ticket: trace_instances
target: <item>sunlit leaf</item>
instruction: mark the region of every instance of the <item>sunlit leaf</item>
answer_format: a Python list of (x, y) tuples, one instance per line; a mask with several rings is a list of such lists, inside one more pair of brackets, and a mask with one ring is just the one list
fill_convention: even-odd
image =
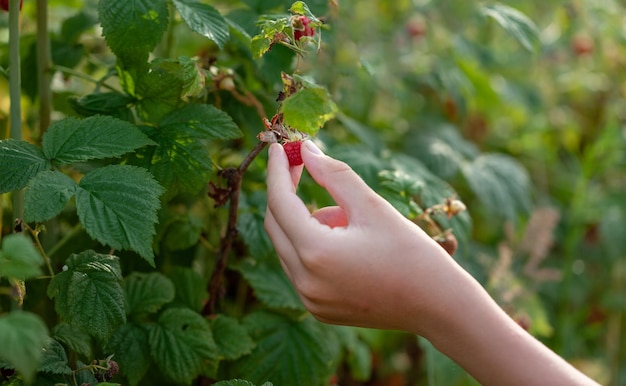
[(227, 23), (220, 13), (213, 6), (202, 3), (196, 0), (173, 0), (173, 2), (184, 21), (187, 23), (192, 30), (206, 37), (216, 43), (221, 50), (229, 39), (229, 27)]
[(160, 41), (163, 34), (167, 29), (169, 21), (168, 2), (159, 0), (137, 0), (133, 1), (123, 0), (100, 0), (98, 4), (99, 17), (107, 43), (113, 52), (124, 60), (138, 60), (147, 59), (148, 53), (152, 51)]
[(285, 99), (281, 109), (283, 113), (285, 123), (297, 130), (315, 136), (321, 127), (329, 120), (333, 118), (337, 109), (329, 94), (325, 89), (318, 87), (306, 87)]
[(540, 41), (538, 29), (531, 19), (518, 10), (507, 5), (495, 3), (481, 6), (481, 10), (483, 14), (492, 18), (513, 37), (525, 48), (530, 51), (536, 51), (540, 45)]

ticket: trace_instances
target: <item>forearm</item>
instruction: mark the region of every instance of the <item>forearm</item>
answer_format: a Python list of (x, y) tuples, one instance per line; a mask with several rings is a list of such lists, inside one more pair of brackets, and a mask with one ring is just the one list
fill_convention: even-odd
[(500, 308), (474, 279), (464, 271), (456, 270), (454, 278), (447, 278), (454, 281), (450, 291), (444, 292), (444, 300), (434, 308), (432, 323), (432, 328), (424, 334), (438, 350), (447, 355), (463, 367), (483, 385), (527, 386), (538, 385), (564, 386), (581, 385), (597, 385), (521, 328)]

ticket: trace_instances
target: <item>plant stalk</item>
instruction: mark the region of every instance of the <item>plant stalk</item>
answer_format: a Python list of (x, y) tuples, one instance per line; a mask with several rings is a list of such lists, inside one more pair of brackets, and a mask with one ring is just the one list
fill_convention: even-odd
[(52, 75), (51, 68), (51, 58), (50, 41), (48, 31), (48, 0), (37, 0), (37, 32), (36, 36), (37, 42), (37, 73), (39, 84), (39, 140), (50, 125), (52, 106), (51, 79)]
[[(9, 61), (10, 65), (9, 78), (10, 114), (10, 128), (11, 138), (19, 140), (22, 140), (21, 109), (21, 81), (20, 58), (20, 10), (19, 6), (20, 0), (9, 0)], [(13, 193), (13, 219), (23, 218), (24, 206), (24, 198), (23, 191), (17, 191)]]

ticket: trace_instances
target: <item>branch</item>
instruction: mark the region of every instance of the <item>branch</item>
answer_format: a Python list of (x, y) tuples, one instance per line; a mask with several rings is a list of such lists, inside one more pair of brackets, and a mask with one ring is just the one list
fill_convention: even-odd
[(215, 314), (217, 300), (223, 295), (223, 283), (229, 255), (233, 244), (238, 234), (237, 226), (238, 210), (239, 200), (243, 176), (249, 166), (260, 152), (264, 149), (267, 144), (263, 142), (259, 142), (250, 152), (242, 162), (238, 168), (231, 167), (220, 172), (220, 175), (226, 178), (227, 182), (227, 189), (229, 193), (228, 200), (230, 201), (228, 218), (228, 222), (225, 234), (222, 238), (215, 267), (208, 285), (209, 298), (202, 311), (202, 316), (207, 316)]

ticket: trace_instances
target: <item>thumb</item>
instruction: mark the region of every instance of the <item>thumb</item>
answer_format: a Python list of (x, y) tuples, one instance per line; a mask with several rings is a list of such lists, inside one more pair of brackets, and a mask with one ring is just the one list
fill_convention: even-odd
[(344, 210), (347, 217), (350, 222), (357, 221), (364, 219), (367, 215), (372, 213), (373, 205), (385, 201), (373, 191), (350, 166), (343, 162), (325, 155), (312, 141), (308, 140), (303, 143), (301, 154), (306, 168), (314, 180), (321, 186), (326, 189), (338, 205)]

